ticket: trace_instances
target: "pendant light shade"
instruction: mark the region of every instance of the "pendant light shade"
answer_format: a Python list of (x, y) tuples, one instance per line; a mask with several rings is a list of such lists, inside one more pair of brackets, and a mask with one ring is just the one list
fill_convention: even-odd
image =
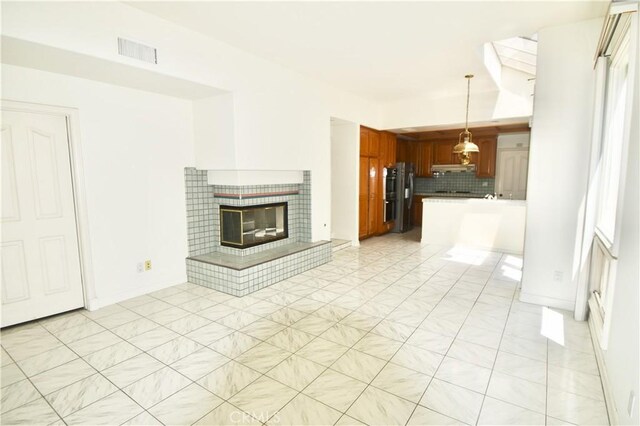
[(473, 137), (471, 133), (468, 129), (469, 98), (470, 94), (470, 81), (474, 76), (470, 74), (465, 76), (468, 82), (467, 93), (466, 115), (465, 126), (465, 130), (459, 134), (459, 142), (454, 146), (453, 153), (458, 155), (463, 165), (468, 165), (471, 158), (471, 153), (479, 152), (479, 148), (473, 141)]

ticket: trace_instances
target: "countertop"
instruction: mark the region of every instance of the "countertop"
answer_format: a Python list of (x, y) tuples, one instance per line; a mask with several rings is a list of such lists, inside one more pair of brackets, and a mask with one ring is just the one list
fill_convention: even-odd
[(462, 204), (475, 204), (492, 205), (525, 206), (527, 201), (523, 200), (495, 199), (474, 198), (468, 197), (464, 198), (458, 197), (426, 197), (422, 199), (423, 204), (430, 203), (439, 203)]
[(424, 192), (414, 192), (414, 196), (432, 197), (447, 198), (483, 198), (487, 193), (446, 193)]

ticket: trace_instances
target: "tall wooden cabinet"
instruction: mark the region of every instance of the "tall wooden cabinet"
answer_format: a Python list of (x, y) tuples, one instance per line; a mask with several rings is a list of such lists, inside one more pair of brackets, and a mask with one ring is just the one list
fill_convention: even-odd
[(484, 138), (479, 138), (474, 141), (478, 146), (480, 150), (476, 164), (476, 176), (482, 178), (491, 178), (495, 177), (496, 169), (497, 143), (497, 137), (486, 137)]
[(382, 176), (384, 167), (396, 163), (396, 138), (394, 134), (389, 132), (382, 132), (361, 126), (360, 133), (360, 155), (359, 178), (359, 238), (361, 239), (386, 232), (392, 227), (393, 223), (383, 223), (383, 185)]
[(425, 141), (420, 141), (415, 143), (416, 147), (415, 152), (416, 150), (415, 168), (417, 177), (432, 177), (432, 172), (431, 167), (433, 163), (433, 147), (431, 142)]

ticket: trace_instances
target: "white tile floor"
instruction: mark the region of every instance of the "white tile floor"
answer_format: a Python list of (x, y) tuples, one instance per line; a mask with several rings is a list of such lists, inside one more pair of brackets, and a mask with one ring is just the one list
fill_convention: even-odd
[(143, 424), (314, 424), (318, 425), (399, 424), (608, 424), (608, 418), (587, 324), (574, 322), (569, 314), (518, 302), (517, 295), (521, 259), (514, 255), (419, 245), (412, 235), (390, 235), (365, 241), (360, 248), (347, 248), (335, 253), (332, 262), (240, 299), (190, 284), (183, 284), (95, 311), (76, 311), (2, 331), (1, 424)]

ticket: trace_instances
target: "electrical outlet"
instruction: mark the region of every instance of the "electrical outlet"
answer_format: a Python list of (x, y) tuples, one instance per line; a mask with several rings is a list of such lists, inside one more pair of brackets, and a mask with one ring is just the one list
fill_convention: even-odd
[(629, 395), (628, 407), (627, 408), (628, 413), (629, 417), (632, 417), (632, 414), (634, 409), (635, 403), (635, 395), (634, 391), (631, 391)]
[(488, 182), (482, 182), (482, 187), (487, 187), (488, 186)]
[(138, 264), (137, 262), (137, 272), (140, 273), (144, 272), (144, 264), (143, 262), (139, 262)]
[(152, 269), (152, 265), (151, 260), (146, 260), (144, 263), (144, 270), (147, 271), (151, 270)]
[(563, 281), (563, 272), (557, 270), (553, 272), (553, 280), (557, 282), (559, 282)]

